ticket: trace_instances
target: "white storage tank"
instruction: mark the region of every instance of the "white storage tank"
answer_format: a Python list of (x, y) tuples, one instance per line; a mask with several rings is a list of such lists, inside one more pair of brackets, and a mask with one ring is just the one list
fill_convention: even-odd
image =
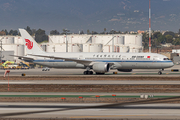
[(47, 45), (46, 49), (47, 47), (46, 52), (55, 52), (55, 45), (53, 44), (47, 44)]
[(101, 43), (100, 39), (99, 41), (100, 37), (101, 36), (96, 35), (92, 35), (92, 44), (99, 43)]
[(120, 46), (116, 46), (116, 52), (120, 52)]
[(61, 43), (65, 43), (66, 41), (66, 36), (64, 35), (49, 35), (49, 43), (51, 44), (52, 43), (56, 44), (56, 43), (60, 44)]
[[(4, 44), (6, 45), (2, 45), (3, 52), (4, 51), (14, 51), (14, 55), (23, 56), (25, 55), (24, 52), (25, 54), (24, 47), (25, 49), (24, 45), (8, 44)], [(18, 61), (18, 59), (19, 58), (15, 57), (16, 61)]]
[(14, 36), (7, 36), (6, 39), (6, 44), (14, 44)]
[[(66, 44), (56, 44), (54, 45), (55, 49), (55, 52), (66, 52)], [(71, 52), (72, 44), (68, 44), (68, 52)]]
[(83, 44), (83, 52), (90, 52), (90, 45), (92, 44), (85, 43), (87, 44)]
[(66, 52), (66, 44), (55, 44), (55, 52)]
[(82, 43), (81, 37), (78, 35), (70, 35), (72, 36), (68, 36), (68, 43), (75, 44)]
[(114, 40), (114, 44), (123, 44), (124, 42), (123, 35), (122, 37), (119, 35), (95, 35), (94, 37), (93, 35), (92, 42), (92, 43), (101, 44), (106, 45), (104, 46), (108, 45), (112, 45), (112, 41)]
[(12, 36), (5, 36), (4, 38), (3, 36), (2, 43), (3, 44), (14, 44), (14, 37)]
[[(16, 45), (11, 44), (7, 45), (9, 44), (6, 44), (2, 45), (2, 47), (3, 51), (16, 51), (15, 46)], [(16, 52), (14, 52), (14, 53), (15, 53)]]
[(112, 35), (108, 37), (111, 39), (108, 39), (110, 40), (105, 42), (109, 42), (108, 45), (112, 45), (113, 39), (114, 41), (114, 45), (118, 44), (122, 44), (123, 46), (124, 42), (124, 36), (118, 35)]
[(25, 52), (24, 49), (25, 48), (24, 45), (16, 45), (17, 50), (15, 54), (16, 55), (20, 56), (24, 56), (25, 55), (24, 52)]
[(136, 35), (135, 40), (135, 45), (140, 46), (142, 46), (142, 35)]
[(111, 52), (112, 50), (111, 51), (111, 46), (109, 45), (105, 45), (107, 46), (103, 46), (103, 52)]
[(47, 49), (47, 45), (43, 44), (44, 45), (40, 45), (44, 52), (45, 50), (45, 53)]
[(14, 39), (14, 44), (24, 44), (23, 40), (21, 36), (15, 36)]
[[(107, 46), (103, 46), (103, 52), (112, 52), (112, 45), (105, 45)], [(120, 49), (118, 45), (114, 45), (114, 49), (113, 52), (119, 52), (120, 50)]]
[(117, 40), (117, 44), (125, 45), (124, 44), (124, 36), (118, 36), (120, 35), (116, 36)]
[(135, 47), (131, 45), (130, 46), (130, 51), (128, 52), (133, 53), (135, 52)]
[(101, 44), (91, 44), (90, 47), (90, 52), (102, 52), (103, 45)]
[(53, 44), (51, 43), (55, 43), (53, 42), (54, 38), (53, 40), (53, 35), (49, 35), (48, 38), (48, 43)]
[(122, 45), (118, 47), (120, 47), (120, 52), (125, 53), (129, 52), (129, 46), (126, 46)]
[(91, 36), (93, 35), (89, 35), (86, 34), (82, 35), (74, 35), (70, 36), (69, 41), (72, 41), (70, 43), (74, 44), (78, 44), (91, 43), (92, 41), (92, 37)]
[(83, 50), (83, 45), (81, 44), (73, 44), (71, 50), (71, 52), (82, 52)]
[(133, 35), (127, 35), (126, 33), (124, 43), (126, 45), (131, 44), (135, 45), (135, 37), (137, 36)]
[(130, 52), (137, 53), (142, 52), (142, 47), (140, 46), (135, 46), (137, 45), (131, 46), (130, 44)]

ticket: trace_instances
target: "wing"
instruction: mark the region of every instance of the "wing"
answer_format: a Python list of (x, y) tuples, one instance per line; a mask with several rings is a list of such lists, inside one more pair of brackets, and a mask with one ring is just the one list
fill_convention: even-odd
[[(99, 63), (99, 61), (88, 60), (84, 59), (76, 59), (70, 58), (58, 57), (50, 56), (42, 55), (38, 55), (28, 54), (28, 55), (40, 57), (43, 57), (57, 59), (63, 59), (65, 61), (72, 61), (82, 64), (86, 66), (91, 66), (95, 63)], [(109, 62), (110, 66), (114, 65), (114, 63), (110, 63)]]
[(8, 55), (11, 56), (18, 57), (18, 59), (22, 59), (23, 57), (23, 60), (35, 60), (33, 58), (24, 56), (12, 55)]
[(76, 59), (70, 58), (58, 57), (50, 56), (42, 55), (38, 55), (28, 54), (28, 55), (40, 57), (50, 58), (57, 59), (63, 59), (65, 61), (72, 61), (82, 64), (86, 66), (91, 66), (93, 62), (94, 61), (88, 60)]

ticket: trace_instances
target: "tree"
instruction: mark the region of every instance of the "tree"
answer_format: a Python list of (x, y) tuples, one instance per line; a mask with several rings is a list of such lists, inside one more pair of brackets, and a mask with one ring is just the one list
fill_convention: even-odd
[(175, 45), (180, 45), (180, 38), (175, 38), (177, 39), (173, 40), (172, 44)]
[(123, 33), (127, 34), (130, 32), (126, 31)]
[(145, 33), (144, 33), (142, 37), (142, 41), (144, 41), (142, 43), (145, 49), (146, 48), (147, 49), (149, 45), (149, 35)]
[(169, 32), (165, 32), (164, 35), (164, 36), (168, 35), (172, 35), (170, 36), (175, 37), (175, 33), (171, 31), (167, 31)]
[(10, 30), (9, 33), (9, 35), (15, 35), (13, 36), (18, 35), (18, 31), (16, 30)]
[(44, 42), (42, 41), (47, 41), (48, 40), (48, 36), (45, 34), (45, 30), (39, 29), (36, 31), (35, 38), (35, 40), (39, 43)]
[(106, 28), (104, 28), (104, 32), (102, 33), (106, 34)]
[(84, 34), (83, 29), (82, 31), (81, 29), (80, 34)]
[(166, 39), (164, 35), (160, 34), (159, 33), (158, 38), (157, 40), (159, 44), (163, 44), (166, 43)]
[(115, 34), (115, 30), (112, 29), (109, 33), (110, 34)]
[(32, 31), (28, 25), (27, 28), (25, 28), (27, 32), (31, 35), (32, 35)]
[(50, 35), (59, 35), (60, 33), (56, 30), (52, 30), (51, 32), (50, 30)]
[(10, 30), (8, 35), (13, 35), (13, 30)]
[(32, 29), (32, 35), (35, 36), (36, 30), (37, 29)]
[(92, 34), (99, 34), (95, 31), (92, 31)]
[(87, 34), (91, 34), (89, 28), (87, 31)]
[(158, 38), (159, 35), (163, 35), (162, 34), (161, 32), (155, 32), (152, 37), (154, 38)]
[[(8, 35), (8, 31), (6, 29), (1, 31), (2, 32), (3, 32), (3, 35)], [(0, 34), (2, 35), (2, 33)]]
[(13, 33), (13, 35), (18, 35), (18, 31), (16, 30), (14, 30)]
[(7, 34), (2, 30), (1, 32), (0, 30), (0, 36), (5, 35)]
[(173, 36), (172, 36), (168, 34), (168, 35), (165, 36), (166, 40), (166, 43), (172, 43), (173, 39)]

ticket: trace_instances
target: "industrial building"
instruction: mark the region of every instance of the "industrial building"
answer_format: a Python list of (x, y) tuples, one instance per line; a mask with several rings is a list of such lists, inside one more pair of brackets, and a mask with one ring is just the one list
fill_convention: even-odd
[[(143, 51), (142, 40), (142, 36), (140, 35), (134, 35), (124, 34), (126, 35), (120, 34), (112, 34), (98, 35), (100, 34), (94, 35), (89, 35), (85, 34), (81, 35), (77, 34), (73, 34), (71, 35), (67, 35), (68, 45), (68, 51), (71, 52), (141, 52)], [(49, 43), (45, 45), (46, 44), (42, 44), (44, 50), (45, 50), (48, 52), (66, 52), (66, 35), (49, 35)]]
[[(141, 52), (143, 51), (142, 40), (142, 36), (140, 35), (120, 34), (106, 34), (102, 35), (98, 34), (94, 35), (81, 34), (83, 35), (77, 34), (72, 34), (68, 35), (58, 35), (49, 35), (49, 38), (48, 43), (44, 43), (40, 44), (40, 45), (44, 51), (49, 52), (66, 52), (66, 39), (67, 37), (68, 45), (68, 52)], [(27, 54), (26, 53), (25, 47), (24, 45), (21, 36), (1, 36), (0, 39), (2, 42), (2, 51), (14, 51), (14, 55), (22, 56)], [(16, 57), (13, 59), (18, 62), (19, 62), (18, 58)]]

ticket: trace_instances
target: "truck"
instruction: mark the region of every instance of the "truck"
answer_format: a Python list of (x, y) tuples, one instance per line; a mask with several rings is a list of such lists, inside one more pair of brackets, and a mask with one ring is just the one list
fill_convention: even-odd
[(18, 64), (13, 61), (7, 61), (3, 63), (2, 66), (3, 69), (13, 69), (17, 68)]

